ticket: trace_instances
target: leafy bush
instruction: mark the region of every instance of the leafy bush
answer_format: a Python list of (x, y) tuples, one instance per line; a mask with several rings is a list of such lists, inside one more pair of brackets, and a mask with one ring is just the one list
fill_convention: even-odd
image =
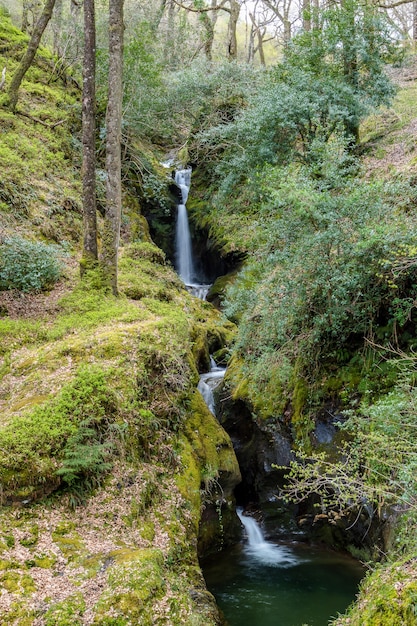
[(23, 292), (40, 291), (52, 285), (60, 278), (63, 269), (62, 252), (57, 246), (47, 245), (40, 242), (32, 242), (18, 236), (5, 239), (0, 246), (0, 290), (16, 289)]
[[(249, 396), (262, 399), (266, 388), (277, 396), (276, 401), (266, 400), (272, 406), (285, 406), (285, 401), (296, 405), (295, 395), (298, 383), (317, 385), (327, 366), (346, 363), (364, 346), (364, 338), (371, 337), (382, 343), (397, 342), (403, 349), (415, 345), (416, 316), (413, 296), (417, 282), (417, 270), (415, 240), (417, 227), (412, 212), (405, 213), (399, 208), (412, 206), (415, 201), (415, 190), (405, 183), (377, 184), (362, 184), (357, 180), (342, 180), (337, 188), (328, 189), (322, 180), (310, 179), (305, 169), (270, 170), (257, 179), (266, 194), (261, 206), (255, 244), (256, 252), (246, 264), (245, 269), (228, 291), (226, 313), (233, 319), (240, 321), (239, 332), (234, 351), (234, 361), (245, 363), (238, 370), (234, 382), (237, 387), (246, 379)], [(277, 384), (274, 375), (276, 364), (285, 364), (285, 380)]]

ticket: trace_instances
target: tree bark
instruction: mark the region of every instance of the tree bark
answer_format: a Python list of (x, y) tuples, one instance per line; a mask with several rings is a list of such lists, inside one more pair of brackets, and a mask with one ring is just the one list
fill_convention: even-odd
[(54, 16), (52, 28), (53, 32), (53, 50), (56, 55), (61, 56), (61, 32), (62, 28), (63, 8), (63, 0), (56, 0)]
[(18, 91), (26, 73), (33, 61), (37, 51), (44, 31), (52, 16), (55, 0), (46, 0), (42, 14), (34, 27), (33, 32), (26, 51), (12, 78), (8, 91), (9, 99), (9, 106), (12, 111), (15, 111), (18, 99)]
[(22, 18), (21, 29), (24, 33), (28, 33), (29, 21), (29, 11), (28, 0), (23, 0), (22, 14)]
[(161, 0), (160, 3), (156, 16), (152, 24), (152, 28), (155, 33), (158, 29), (163, 17), (166, 8), (167, 0)]
[(82, 134), (83, 156), (82, 171), (83, 193), (83, 211), (84, 229), (83, 254), (80, 266), (81, 274), (89, 267), (96, 262), (98, 257), (97, 238), (96, 191), (95, 172), (96, 168), (95, 145), (96, 135), (95, 112), (95, 89), (96, 53), (95, 4), (95, 0), (84, 0), (84, 46), (83, 69), (82, 118)]
[(311, 4), (310, 0), (302, 0), (302, 16), (303, 30), (307, 32), (311, 32)]
[(121, 210), (121, 131), (122, 109), (122, 77), (123, 55), (123, 0), (109, 0), (109, 65), (108, 88), (108, 99), (106, 115), (106, 205), (104, 221), (101, 263), (108, 281), (114, 294), (118, 294), (118, 251), (120, 236)]
[(412, 37), (414, 45), (415, 47), (417, 40), (417, 0), (413, 0), (413, 20)]
[[(342, 44), (342, 50), (344, 69), (344, 75), (347, 82), (351, 85), (355, 92), (357, 92), (359, 80), (358, 71), (358, 63), (356, 43), (355, 4), (350, 0), (342, 0), (341, 7), (345, 14), (345, 19), (344, 38)], [(359, 137), (359, 120), (355, 117), (345, 122), (345, 134), (349, 143), (353, 148), (358, 143)]]
[(206, 59), (211, 62), (212, 60), (212, 51), (214, 40), (214, 28), (213, 23), (207, 12), (200, 14), (200, 18), (204, 26), (205, 31), (205, 35), (203, 45)]
[(230, 0), (230, 13), (228, 27), (228, 31), (227, 52), (228, 60), (232, 61), (237, 59), (237, 24), (240, 12), (240, 3), (236, 0)]

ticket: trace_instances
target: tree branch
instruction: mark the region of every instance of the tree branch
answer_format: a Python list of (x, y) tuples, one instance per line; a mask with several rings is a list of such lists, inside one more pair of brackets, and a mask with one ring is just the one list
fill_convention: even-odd
[(174, 3), (179, 7), (184, 9), (188, 11), (199, 13), (205, 13), (213, 11), (222, 10), (223, 10), (229, 13), (232, 12), (227, 8), (223, 5), (226, 4), (223, 2), (219, 5), (214, 7), (200, 8), (194, 8), (183, 4), (178, 0), (173, 0)]
[(25, 117), (36, 123), (38, 123), (44, 126), (45, 127), (52, 129), (66, 122), (64, 121), (66, 120), (60, 120), (56, 122), (50, 123), (45, 122), (42, 120), (38, 118), (32, 116), (26, 113), (19, 111), (18, 110), (18, 115)]
[(379, 8), (387, 9), (391, 9), (404, 4), (409, 4), (413, 2), (413, 0), (397, 0), (397, 2), (390, 3), (386, 4), (380, 3), (376, 3)]

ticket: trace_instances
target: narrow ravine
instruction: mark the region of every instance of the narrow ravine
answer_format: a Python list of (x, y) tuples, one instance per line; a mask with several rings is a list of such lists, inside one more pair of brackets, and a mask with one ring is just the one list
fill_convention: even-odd
[[(279, 534), (283, 529), (276, 529), (276, 535), (266, 537), (261, 525), (255, 518), (239, 508), (237, 514), (242, 525), (242, 541), (232, 547), (216, 553), (202, 560), (201, 565), (208, 589), (214, 596), (227, 621), (228, 626), (246, 626), (251, 623), (260, 626), (321, 626), (345, 610), (355, 598), (359, 583), (364, 574), (364, 569), (359, 562), (349, 556), (311, 545), (305, 541), (283, 541)], [(175, 179), (181, 190), (182, 201), (178, 206), (176, 237), (176, 270), (188, 289), (197, 297), (205, 299), (209, 286), (199, 283), (192, 252), (192, 244), (186, 206), (191, 180), (191, 169), (176, 171)], [(198, 388), (212, 414), (217, 415), (214, 390), (222, 384), (226, 369), (218, 366), (212, 356), (210, 371), (201, 374)]]

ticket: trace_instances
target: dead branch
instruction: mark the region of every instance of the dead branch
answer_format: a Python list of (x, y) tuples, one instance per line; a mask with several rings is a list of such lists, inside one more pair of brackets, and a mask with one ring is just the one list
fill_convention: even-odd
[(231, 12), (229, 8), (225, 7), (225, 2), (222, 2), (220, 5), (212, 7), (202, 8), (196, 8), (184, 5), (178, 0), (173, 0), (174, 3), (179, 7), (191, 12), (202, 13), (206, 13), (212, 11), (223, 10), (230, 13)]
[(6, 75), (6, 67), (4, 67), (2, 71), (2, 73), (0, 83), (0, 91), (2, 91), (5, 83)]
[(397, 0), (396, 2), (390, 3), (381, 3), (377, 2), (377, 6), (380, 8), (385, 9), (391, 9), (404, 4), (409, 4), (413, 1), (411, 0)]
[(44, 121), (40, 119), (23, 112), (18, 112), (18, 115), (25, 117), (36, 123), (38, 123), (44, 126), (44, 127), (52, 129), (66, 122), (64, 121), (66, 120), (60, 120), (56, 122), (50, 123), (44, 122)]

